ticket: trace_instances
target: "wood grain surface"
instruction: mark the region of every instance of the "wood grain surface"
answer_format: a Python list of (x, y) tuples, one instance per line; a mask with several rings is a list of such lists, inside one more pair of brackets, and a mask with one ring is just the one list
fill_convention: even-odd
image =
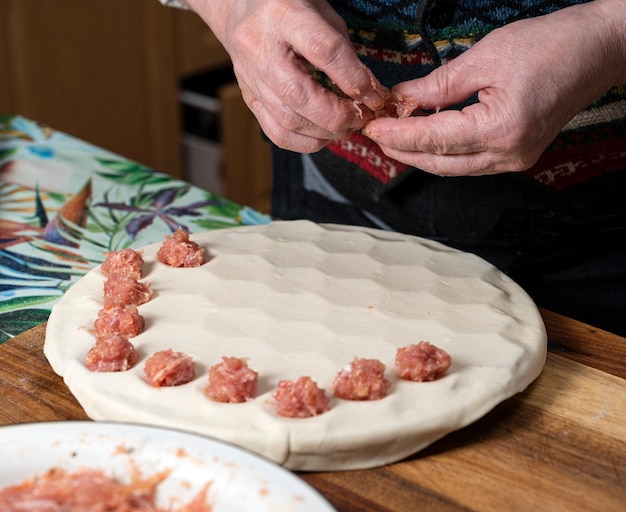
[[(398, 463), (375, 469), (343, 472), (300, 473), (301, 477), (319, 490), (340, 512), (489, 511), (624, 511), (626, 501), (626, 339), (542, 310), (548, 333), (550, 350), (544, 372), (527, 390), (504, 402), (474, 424), (451, 434), (412, 457)], [(53, 420), (86, 420), (86, 415), (62, 381), (51, 369), (42, 351), (46, 328), (43, 324), (0, 346), (0, 424)]]

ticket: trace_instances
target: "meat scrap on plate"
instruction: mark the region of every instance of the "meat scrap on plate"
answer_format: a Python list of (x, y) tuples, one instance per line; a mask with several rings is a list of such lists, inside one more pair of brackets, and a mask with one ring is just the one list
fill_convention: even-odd
[(130, 483), (124, 483), (100, 470), (87, 468), (71, 472), (58, 468), (51, 468), (47, 472), (16, 485), (6, 487), (0, 491), (0, 510), (10, 512), (26, 511), (97, 512), (212, 512), (213, 508), (206, 500), (208, 485), (204, 486), (190, 502), (176, 509), (164, 508), (157, 505), (158, 486), (167, 478), (167, 472), (161, 472), (149, 478), (143, 479), (135, 473)]

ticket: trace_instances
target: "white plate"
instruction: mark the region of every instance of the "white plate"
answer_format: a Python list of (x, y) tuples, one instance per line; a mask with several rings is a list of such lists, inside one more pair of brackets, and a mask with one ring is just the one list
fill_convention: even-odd
[(136, 467), (143, 477), (150, 477), (163, 470), (170, 470), (169, 476), (158, 486), (158, 502), (161, 507), (170, 504), (179, 506), (191, 500), (210, 481), (209, 500), (216, 512), (284, 512), (334, 512), (334, 508), (310, 486), (291, 472), (250, 452), (207, 437), (157, 427), (107, 422), (45, 422), (0, 427), (0, 487), (22, 483), (26, 479), (55, 467), (72, 471), (82, 468), (100, 469), (123, 481), (129, 481), (132, 469)]

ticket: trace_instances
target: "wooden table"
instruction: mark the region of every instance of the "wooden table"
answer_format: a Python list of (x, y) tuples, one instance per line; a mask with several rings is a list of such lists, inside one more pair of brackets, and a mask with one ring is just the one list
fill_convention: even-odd
[[(377, 469), (344, 472), (306, 473), (301, 477), (321, 491), (340, 512), (460, 511), (479, 510), (512, 511), (626, 511), (626, 339), (611, 334), (547, 311), (541, 311), (548, 330), (550, 350), (544, 372), (526, 391), (504, 402), (479, 421), (446, 437), (420, 453), (404, 461)], [(44, 324), (20, 335), (0, 346), (0, 424), (56, 420), (85, 420), (86, 415), (59, 377), (52, 371), (42, 352), (45, 330)]]

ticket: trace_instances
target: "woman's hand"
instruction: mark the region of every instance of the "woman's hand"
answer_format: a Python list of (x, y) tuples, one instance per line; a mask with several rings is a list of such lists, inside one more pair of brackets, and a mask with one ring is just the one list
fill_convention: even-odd
[[(325, 0), (186, 0), (187, 4), (201, 16), (224, 46), (231, 58), (236, 76), (245, 101), (257, 118), (266, 135), (281, 148), (301, 152), (316, 152), (331, 140), (344, 137), (352, 131), (361, 129), (369, 119), (370, 111), (381, 109), (388, 92), (359, 60), (350, 42), (344, 22)], [(314, 80), (311, 74), (311, 68), (324, 72), (345, 97), (332, 93)]]
[[(516, 22), (490, 33), (465, 53), (423, 78), (399, 84), (392, 89), (407, 100), (419, 103), (422, 108), (436, 110), (432, 115), (397, 119), (384, 118), (372, 120), (362, 132), (378, 143), (389, 157), (438, 175), (476, 175), (525, 170), (532, 166), (569, 120), (614, 85), (626, 79), (626, 11), (622, 0), (597, 0), (540, 17)], [(460, 110), (439, 110), (471, 98), (477, 92), (478, 102)]]

